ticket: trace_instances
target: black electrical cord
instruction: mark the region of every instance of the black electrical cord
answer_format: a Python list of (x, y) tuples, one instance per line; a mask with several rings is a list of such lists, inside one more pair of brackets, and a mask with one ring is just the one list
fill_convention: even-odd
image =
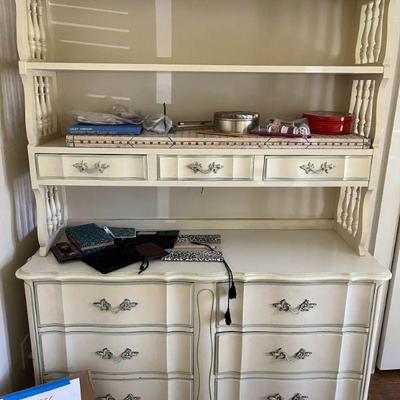
[[(225, 322), (228, 326), (231, 325), (232, 321), (230, 311), (230, 300), (236, 298), (237, 294), (233, 276), (233, 273), (229, 265), (225, 259), (223, 257), (222, 262), (225, 267), (228, 274), (228, 295), (227, 308), (226, 312), (224, 316)], [(191, 243), (197, 245), (204, 246), (208, 248), (212, 251), (217, 251), (209, 245), (208, 244), (194, 241), (191, 241)]]
[(149, 259), (147, 258), (145, 258), (142, 262), (139, 268), (139, 270), (138, 274), (140, 274), (144, 272), (149, 266)]

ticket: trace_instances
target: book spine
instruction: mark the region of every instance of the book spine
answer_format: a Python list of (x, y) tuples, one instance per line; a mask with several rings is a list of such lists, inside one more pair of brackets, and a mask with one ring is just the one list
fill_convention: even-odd
[(80, 126), (76, 125), (75, 126), (71, 126), (67, 128), (67, 134), (70, 135), (123, 135), (121, 136), (128, 135), (137, 135), (141, 133), (142, 127), (137, 125), (121, 126), (115, 125), (117, 126), (96, 126), (84, 125)]

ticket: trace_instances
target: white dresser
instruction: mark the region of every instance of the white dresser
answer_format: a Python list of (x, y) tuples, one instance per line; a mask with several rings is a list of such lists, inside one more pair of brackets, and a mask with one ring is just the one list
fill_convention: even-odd
[[(368, 253), (370, 223), (379, 168), (380, 145), (384, 131), (384, 100), (392, 73), (390, 54), (393, 42), (394, 0), (141, 0), (16, 0), (19, 67), (24, 87), (30, 175), (37, 208), (39, 251), (16, 275), (25, 282), (37, 383), (90, 368), (97, 397), (107, 400), (366, 400), (376, 338), (383, 286), (390, 276)], [(268, 117), (299, 118), (304, 112), (322, 110), (353, 114), (358, 147), (351, 141), (289, 139), (278, 146), (269, 137), (261, 144), (243, 144), (239, 138), (223, 144), (225, 138), (208, 139), (208, 145), (196, 141), (197, 135), (175, 143), (176, 134), (145, 141), (142, 136), (118, 141), (100, 140), (92, 143), (65, 138), (71, 110), (110, 112), (115, 102), (151, 114), (160, 113), (164, 102), (173, 121), (210, 120), (216, 110), (246, 110), (259, 112), (263, 124)], [(104, 277), (79, 261), (59, 266), (48, 250), (63, 236), (64, 227), (90, 222), (118, 227), (127, 226), (140, 230), (179, 229), (209, 233), (221, 229), (224, 255), (232, 267), (237, 284), (238, 297), (231, 302), (232, 326), (224, 325), (227, 278), (222, 265), (209, 263), (155, 263), (140, 277), (134, 265)]]
[(390, 278), (390, 273), (381, 267), (371, 256), (361, 257), (354, 254), (343, 240), (330, 231), (305, 231), (301, 232), (228, 230), (213, 232), (222, 234), (222, 247), (226, 258), (230, 263), (236, 280), (237, 298), (231, 301), (232, 325), (227, 327), (223, 318), (227, 305), (227, 279), (223, 265), (219, 263), (189, 263), (153, 262), (144, 274), (137, 276), (138, 264), (104, 276), (81, 262), (59, 265), (51, 255), (45, 258), (35, 255), (16, 275), (25, 282), (37, 382), (42, 382), (74, 372), (90, 368), (96, 395), (99, 399), (188, 400), (245, 400), (249, 399), (290, 400), (310, 399), (341, 400), (366, 399), (378, 326), (377, 316), (384, 282)]

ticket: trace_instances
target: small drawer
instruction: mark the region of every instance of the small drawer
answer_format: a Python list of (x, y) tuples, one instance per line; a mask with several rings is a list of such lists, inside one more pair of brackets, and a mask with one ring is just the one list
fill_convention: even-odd
[(211, 180), (209, 181), (218, 180), (234, 181), (237, 180), (253, 180), (254, 170), (254, 156), (208, 156), (177, 155), (173, 156), (158, 156), (158, 180), (187, 180), (192, 181)]
[(97, 284), (69, 282), (56, 283), (39, 282), (35, 284), (38, 307), (38, 319), (40, 327), (51, 326), (104, 326), (108, 327), (135, 326), (150, 326), (159, 327), (174, 326), (191, 327), (193, 323), (192, 308), (192, 284), (188, 283), (119, 283), (101, 283)]
[(321, 371), (332, 373), (353, 373), (362, 374), (367, 338), (365, 334), (355, 334), (351, 333), (341, 334), (326, 333), (312, 334), (304, 333), (288, 334), (282, 333), (247, 332), (243, 333), (221, 333), (217, 335), (217, 374), (228, 374), (232, 373), (239, 374), (311, 373)]
[[(293, 327), (346, 326), (368, 327), (372, 303), (373, 286), (368, 284), (282, 284), (247, 283), (237, 285), (237, 299), (231, 301), (232, 326), (249, 327), (255, 326), (264, 327)], [(218, 304), (219, 310), (225, 310), (227, 299), (227, 286), (221, 282), (218, 286)], [(221, 319), (218, 324), (224, 326), (225, 322)]]
[(129, 380), (125, 379), (121, 380), (96, 380), (95, 377), (92, 381), (93, 383), (94, 393), (97, 400), (110, 400), (109, 394), (114, 400), (122, 400), (127, 399), (136, 400), (189, 400), (193, 398), (193, 384), (191, 380), (182, 380), (178, 379), (162, 380), (149, 379), (143, 380), (139, 379), (133, 380)]
[(361, 385), (360, 381), (348, 379), (333, 380), (323, 379), (292, 379), (288, 380), (270, 379), (251, 379), (247, 378), (242, 380), (234, 379), (218, 379), (216, 386), (216, 400), (246, 400), (250, 399), (265, 400), (275, 400), (279, 399), (288, 400), (300, 400), (304, 399), (315, 400), (354, 400), (359, 399)]
[(112, 374), (156, 373), (163, 374), (171, 373), (188, 375), (192, 375), (192, 333), (140, 332), (98, 333), (70, 332), (72, 333), (53, 332), (49, 331), (40, 334), (42, 350), (44, 374), (53, 374), (57, 372), (80, 371), (90, 369), (93, 373)]
[(265, 157), (264, 172), (264, 180), (321, 180), (344, 181), (348, 180), (363, 181), (368, 181), (370, 175), (371, 157), (361, 156), (323, 157), (314, 157), (268, 156)]
[(124, 155), (80, 155), (58, 154), (36, 154), (36, 164), (38, 180), (53, 179), (108, 179), (147, 180), (147, 157), (144, 155), (134, 155), (130, 156)]

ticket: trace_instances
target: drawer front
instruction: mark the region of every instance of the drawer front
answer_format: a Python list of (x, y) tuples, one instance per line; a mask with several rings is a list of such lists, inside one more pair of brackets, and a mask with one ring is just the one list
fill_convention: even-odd
[(161, 327), (170, 326), (178, 326), (189, 327), (193, 326), (192, 305), (192, 283), (133, 283), (129, 284), (119, 283), (108, 284), (70, 283), (66, 282), (58, 283), (44, 283), (37, 282), (35, 286), (38, 308), (38, 319), (40, 327), (57, 325), (62, 326), (112, 326), (116, 327), (133, 326)]
[(80, 155), (54, 154), (40, 154), (36, 156), (36, 164), (38, 180), (43, 179), (116, 179), (143, 180), (147, 180), (147, 157), (143, 155), (134, 155), (130, 156), (122, 155)]
[(309, 380), (286, 380), (264, 379), (245, 379), (241, 381), (233, 379), (219, 379), (216, 386), (217, 390), (216, 397), (217, 400), (247, 400), (251, 399), (264, 400), (302, 400), (304, 397), (309, 400), (354, 400), (359, 399), (360, 393), (360, 382), (356, 380), (344, 379), (338, 381), (334, 380), (315, 379)]
[(148, 373), (172, 373), (192, 375), (192, 335), (187, 333), (142, 332), (106, 333), (73, 333), (47, 332), (40, 335), (43, 358), (43, 367), (45, 374), (53, 374), (57, 372), (79, 371), (88, 369), (95, 373), (111, 374)]
[(371, 157), (360, 156), (326, 157), (274, 157), (265, 157), (264, 174), (264, 180), (330, 180), (334, 181), (357, 180), (367, 181), (370, 175)]
[(202, 180), (253, 180), (254, 170), (253, 172), (254, 160), (254, 156), (196, 156), (186, 155), (180, 156), (158, 156), (158, 180), (189, 180), (193, 181)]
[[(237, 284), (237, 299), (231, 302), (232, 326), (248, 326), (295, 327), (299, 328), (307, 326), (353, 326), (368, 327), (373, 294), (373, 285), (367, 284), (317, 284), (313, 285), (305, 284)], [(227, 294), (227, 284), (218, 284), (218, 306), (221, 311), (226, 308)], [(218, 324), (222, 326), (226, 323), (221, 319)]]
[(172, 380), (155, 380), (151, 379), (147, 380), (123, 380), (115, 381), (99, 380), (93, 379), (93, 383), (94, 393), (97, 400), (111, 400), (106, 396), (109, 395), (116, 400), (133, 399), (140, 400), (189, 400), (193, 399), (193, 386), (192, 381), (188, 380), (170, 379)]
[(342, 334), (321, 333), (317, 334), (297, 333), (290, 334), (280, 333), (251, 333), (220, 333), (217, 337), (217, 374), (238, 373), (244, 374), (277, 373), (306, 373), (321, 372), (328, 373), (345, 372), (362, 374), (367, 338), (364, 334)]

